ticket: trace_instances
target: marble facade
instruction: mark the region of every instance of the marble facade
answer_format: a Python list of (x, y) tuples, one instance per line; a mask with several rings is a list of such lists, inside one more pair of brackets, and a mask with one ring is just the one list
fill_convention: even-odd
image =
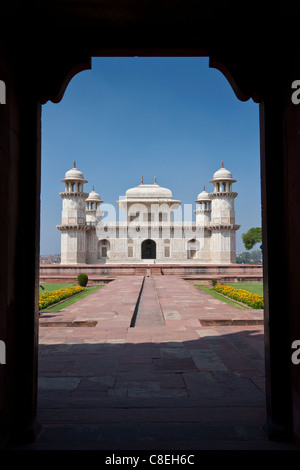
[(157, 184), (156, 177), (153, 184), (145, 184), (143, 178), (139, 185), (126, 191), (125, 196), (116, 202), (123, 215), (122, 221), (109, 221), (101, 207), (102, 201), (99, 194), (94, 189), (89, 193), (84, 192), (85, 178), (74, 162), (74, 168), (66, 172), (65, 177), (62, 181), (65, 185), (65, 190), (60, 193), (62, 200), (62, 213), (61, 224), (57, 227), (61, 232), (61, 264), (75, 264), (152, 263), (230, 264), (236, 262), (236, 232), (240, 226), (235, 224), (235, 209), (234, 204), (237, 193), (232, 190), (234, 180), (231, 172), (224, 168), (223, 162), (221, 167), (212, 177), (213, 191), (209, 193), (204, 189), (196, 198), (195, 222), (185, 221), (184, 211), (180, 200), (173, 199), (172, 191)]

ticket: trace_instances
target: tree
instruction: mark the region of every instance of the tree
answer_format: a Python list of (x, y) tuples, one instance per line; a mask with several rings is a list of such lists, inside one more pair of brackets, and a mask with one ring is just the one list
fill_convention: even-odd
[[(244, 234), (242, 234), (242, 239), (246, 250), (251, 250), (255, 244), (261, 242), (262, 240), (262, 229), (259, 227), (254, 227), (250, 229)], [(262, 245), (260, 245), (260, 248), (262, 248)]]

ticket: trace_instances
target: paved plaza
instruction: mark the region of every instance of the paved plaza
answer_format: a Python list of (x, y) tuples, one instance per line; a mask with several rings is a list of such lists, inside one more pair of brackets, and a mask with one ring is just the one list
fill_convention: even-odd
[(193, 284), (178, 277), (171, 276), (120, 276), (94, 293), (57, 313), (43, 313), (40, 317), (39, 346), (39, 385), (38, 416), (42, 429), (37, 442), (26, 447), (32, 449), (168, 450), (277, 449), (293, 448), (293, 445), (276, 443), (267, 440), (263, 428), (266, 419), (265, 404), (264, 375), (263, 311), (241, 310), (230, 306), (197, 289)]

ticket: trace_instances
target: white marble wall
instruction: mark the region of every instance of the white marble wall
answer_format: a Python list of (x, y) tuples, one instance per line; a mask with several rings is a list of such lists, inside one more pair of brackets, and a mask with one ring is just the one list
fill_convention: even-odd
[(61, 263), (63, 264), (86, 263), (86, 232), (82, 230), (66, 230), (61, 232)]

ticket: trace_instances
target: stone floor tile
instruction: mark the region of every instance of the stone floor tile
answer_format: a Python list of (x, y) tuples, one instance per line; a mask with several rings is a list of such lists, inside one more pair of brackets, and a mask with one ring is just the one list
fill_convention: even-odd
[[(145, 308), (144, 325), (132, 327), (131, 323), (143, 280), (143, 276), (120, 276), (95, 293), (60, 312), (40, 315), (40, 333), (38, 414), (43, 430), (36, 443), (28, 445), (25, 449), (81, 449), (116, 450), (151, 449), (155, 450), (224, 449), (276, 450), (283, 447), (295, 447), (268, 441), (263, 430), (265, 418), (263, 325), (245, 325), (245, 321), (263, 320), (263, 311), (239, 310), (211, 297), (179, 276), (152, 276), (152, 295), (145, 289)], [(95, 327), (69, 327), (75, 322), (90, 321), (97, 322)], [(159, 304), (164, 321), (158, 324), (152, 311)], [(243, 325), (229, 326), (227, 321), (244, 321)], [(54, 321), (57, 326), (44, 326)]]

